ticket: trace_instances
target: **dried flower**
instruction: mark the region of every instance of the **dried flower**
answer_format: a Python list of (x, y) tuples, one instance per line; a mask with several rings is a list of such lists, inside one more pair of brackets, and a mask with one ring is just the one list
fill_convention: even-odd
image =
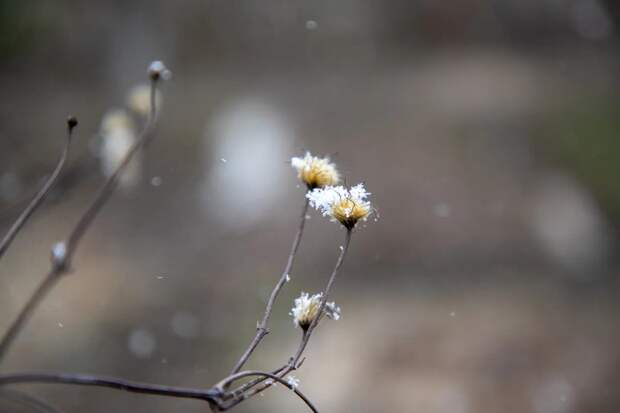
[[(133, 87), (127, 95), (127, 104), (130, 109), (143, 116), (148, 116), (151, 109), (151, 86), (146, 84), (141, 84)], [(155, 96), (156, 102), (156, 107), (159, 108), (162, 103), (162, 96), (160, 91), (156, 90)]]
[(312, 156), (311, 152), (307, 152), (303, 158), (297, 157), (293, 157), (291, 160), (291, 165), (297, 170), (299, 179), (306, 184), (309, 189), (320, 188), (330, 185), (334, 185), (338, 183), (340, 179), (339, 174), (335, 166), (328, 157), (322, 158)]
[[(300, 296), (294, 300), (294, 306), (289, 314), (293, 317), (293, 321), (296, 327), (299, 326), (305, 331), (308, 329), (319, 312), (321, 301), (323, 294), (321, 293), (315, 294), (311, 296), (308, 293), (302, 292)], [(340, 317), (340, 308), (335, 305), (335, 302), (326, 303), (323, 312), (330, 318), (337, 321)]]
[(310, 200), (310, 205), (321, 211), (324, 216), (330, 216), (333, 221), (338, 221), (348, 229), (352, 229), (359, 220), (366, 220), (372, 211), (371, 203), (365, 200), (370, 194), (365, 190), (364, 185), (361, 183), (352, 187), (348, 191), (345, 187), (339, 186), (330, 186), (323, 188), (316, 188), (305, 196)]
[(155, 81), (160, 79), (167, 80), (171, 78), (172, 74), (161, 61), (153, 61), (149, 66), (148, 71), (147, 71), (150, 78)]
[(67, 127), (71, 130), (77, 126), (78, 125), (78, 121), (76, 117), (74, 116), (69, 116), (67, 119)]

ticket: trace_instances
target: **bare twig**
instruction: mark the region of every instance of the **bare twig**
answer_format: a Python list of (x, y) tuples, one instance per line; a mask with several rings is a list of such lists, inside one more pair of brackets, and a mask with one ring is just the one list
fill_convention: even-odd
[(157, 83), (161, 76), (150, 73), (151, 91), (150, 95), (151, 107), (150, 114), (137, 140), (127, 153), (111, 176), (106, 180), (93, 201), (70, 233), (67, 242), (58, 244), (60, 251), (53, 251), (52, 268), (29, 299), (0, 341), (0, 363), (5, 355), (15, 338), (23, 328), (36, 308), (62, 276), (69, 271), (72, 258), (82, 237), (117, 187), (119, 178), (136, 153), (150, 141), (157, 116), (156, 99)]
[(84, 374), (62, 373), (28, 373), (0, 374), (0, 386), (3, 385), (25, 383), (53, 383), (104, 387), (136, 393), (182, 398), (198, 399), (210, 402), (215, 402), (220, 393), (217, 389), (200, 389), (168, 386), (157, 384), (153, 384), (137, 382), (117, 378)]
[[(341, 251), (323, 294), (318, 316), (313, 321), (307, 330), (303, 333), (301, 341), (295, 354), (289, 359), (288, 363), (278, 369), (273, 373), (282, 378), (300, 366), (303, 361), (301, 358), (313, 331), (316, 327), (322, 315), (335, 279), (347, 253), (351, 239), (352, 231), (347, 229), (344, 245), (342, 247)], [(239, 397), (235, 397), (229, 406), (231, 407), (263, 391), (271, 385), (267, 384), (260, 384), (264, 381), (264, 377), (248, 383), (230, 392), (233, 395), (242, 395)]]
[(281, 289), (285, 285), (288, 280), (304, 230), (309, 202), (309, 200), (305, 199), (297, 230), (285, 268), (278, 282), (275, 286), (268, 301), (263, 318), (257, 326), (256, 335), (240, 359), (229, 374), (233, 375), (241, 370), (241, 369), (250, 357), (260, 342), (269, 332), (267, 325), (273, 310), (273, 306)]
[(151, 110), (146, 122), (138, 138), (134, 144), (126, 154), (114, 172), (106, 181), (100, 189), (94, 200), (89, 207), (83, 214), (78, 222), (68, 237), (67, 246), (67, 262), (69, 264), (80, 240), (93, 221), (114, 192), (117, 188), (119, 179), (122, 174), (131, 161), (134, 155), (142, 148), (149, 143), (153, 136), (152, 132), (156, 122), (157, 116), (156, 101), (155, 97), (159, 78), (151, 77), (151, 90), (150, 94), (151, 106)]
[(44, 201), (47, 195), (57, 181), (66, 163), (72, 138), (72, 133), (78, 121), (73, 117), (67, 118), (67, 138), (59, 160), (53, 172), (45, 182), (43, 186), (34, 197), (18, 217), (0, 242), (0, 259), (5, 254), (14, 239), (35, 211)]
[[(249, 389), (266, 380), (266, 377), (260, 377), (242, 385), (239, 387), (226, 393), (225, 397), (229, 396), (230, 398), (240, 395)], [(284, 365), (270, 372), (270, 373), (278, 376), (283, 377), (280, 373), (288, 367), (288, 363)]]
[(271, 379), (280, 383), (293, 391), (313, 412), (318, 413), (316, 408), (305, 395), (294, 386), (282, 378), (270, 373), (258, 371), (244, 371), (228, 377), (210, 389), (201, 389), (169, 386), (131, 381), (118, 378), (84, 374), (64, 373), (17, 373), (0, 375), (0, 386), (13, 384), (36, 383), (52, 383), (104, 387), (136, 393), (182, 398), (197, 399), (209, 402), (219, 410), (224, 411), (229, 409), (234, 405), (228, 406), (220, 401), (223, 389), (227, 384), (246, 377), (258, 376)]
[[(272, 372), (251, 371), (240, 371), (269, 331), (267, 326), (276, 300), (283, 287), (289, 279), (289, 275), (294, 263), (304, 230), (309, 202), (306, 198), (302, 211), (298, 227), (284, 271), (271, 293), (262, 319), (257, 325), (256, 334), (245, 351), (228, 376), (209, 389), (202, 389), (168, 386), (157, 384), (135, 382), (119, 378), (69, 373), (30, 373), (26, 372), (0, 375), (0, 386), (21, 383), (54, 383), (103, 387), (138, 393), (172, 397), (198, 399), (208, 402), (214, 411), (226, 411), (278, 382), (290, 389), (314, 412), (318, 411), (306, 396), (298, 390), (296, 384), (286, 380), (286, 376), (292, 371), (300, 367), (304, 360), (302, 356), (313, 332), (323, 315), (335, 278), (344, 261), (351, 239), (351, 228), (348, 227), (344, 245), (321, 298), (318, 314), (304, 331), (297, 350), (287, 363)], [(157, 82), (166, 72), (161, 62), (154, 62), (149, 70), (151, 82), (151, 112), (137, 140), (124, 157), (114, 172), (103, 184), (92, 203), (81, 216), (65, 242), (57, 243), (52, 252), (52, 267), (25, 305), (0, 341), (0, 362), (5, 355), (13, 341), (26, 324), (39, 305), (63, 275), (69, 272), (72, 260), (80, 241), (95, 219), (117, 188), (119, 179), (135, 154), (150, 142), (157, 115), (156, 102)], [(47, 192), (60, 172), (67, 155), (68, 146), (63, 153), (61, 160), (41, 198), (33, 200), (34, 205), (24, 220), (30, 215)], [(256, 377), (233, 390), (227, 390), (235, 381), (251, 377)], [(12, 234), (13, 238), (23, 223)], [(54, 409), (48, 407), (46, 411), (50, 412)], [(10, 240), (0, 245), (10, 244)]]
[(306, 347), (308, 342), (322, 315), (338, 272), (343, 263), (350, 244), (352, 233), (352, 229), (347, 229), (344, 245), (342, 246), (341, 251), (323, 294), (318, 314), (318, 316), (314, 318), (308, 329), (304, 333), (296, 354), (292, 358), (289, 363), (289, 366), (293, 369), (296, 367)]
[[(280, 383), (292, 390), (300, 397), (313, 412), (318, 413), (318, 411), (315, 406), (311, 403), (309, 399), (293, 385), (283, 379), (283, 378), (271, 373), (256, 371), (243, 371), (230, 376), (224, 379), (214, 386), (215, 389), (222, 390), (227, 386), (233, 382), (245, 377), (259, 376), (265, 379), (271, 379)], [(228, 406), (224, 403), (221, 407), (221, 410), (227, 410), (239, 403), (235, 403)]]
[(0, 362), (3, 359), (15, 338), (24, 326), (40, 303), (59, 280), (60, 279), (58, 267), (54, 267), (45, 277), (34, 292), (30, 297), (18, 315), (13, 321), (0, 342)]

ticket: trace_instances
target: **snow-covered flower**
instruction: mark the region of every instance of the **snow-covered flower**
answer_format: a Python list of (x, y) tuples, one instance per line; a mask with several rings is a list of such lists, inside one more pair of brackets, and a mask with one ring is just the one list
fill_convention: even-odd
[(308, 293), (302, 292), (300, 296), (294, 300), (294, 306), (289, 314), (293, 317), (293, 321), (295, 325), (301, 327), (304, 331), (308, 329), (314, 319), (317, 315), (319, 311), (322, 293), (315, 294), (311, 296)]
[[(305, 331), (309, 328), (313, 321), (318, 315), (323, 294), (321, 293), (310, 295), (308, 293), (302, 292), (300, 296), (294, 300), (294, 306), (291, 311), (290, 314), (296, 327), (299, 326)], [(340, 308), (335, 305), (335, 302), (326, 303), (323, 312), (330, 318), (337, 321), (340, 317)]]
[(367, 192), (362, 183), (347, 189), (342, 186), (328, 186), (324, 188), (315, 188), (305, 196), (310, 200), (310, 205), (322, 212), (324, 216), (330, 216), (333, 221), (338, 221), (348, 229), (352, 229), (359, 220), (366, 220), (372, 211), (371, 203), (365, 199), (371, 194)]
[[(102, 173), (106, 178), (113, 174), (136, 141), (136, 135), (134, 123), (126, 111), (117, 109), (109, 112), (104, 116), (101, 125), (101, 130), (102, 140), (99, 153), (100, 157)], [(120, 186), (124, 188), (131, 188), (138, 184), (141, 178), (142, 166), (140, 154), (136, 154), (119, 179)]]
[(340, 180), (340, 176), (336, 168), (334, 163), (331, 163), (329, 157), (321, 158), (314, 156), (309, 152), (306, 152), (305, 157), (293, 157), (291, 160), (291, 165), (297, 170), (299, 179), (306, 184), (309, 189), (319, 188), (331, 185), (336, 185)]
[(152, 80), (156, 80), (160, 79), (167, 80), (171, 78), (172, 72), (166, 67), (162, 61), (153, 61), (149, 66), (147, 72), (149, 76)]
[(287, 382), (291, 387), (294, 391), (299, 386), (300, 382), (300, 380), (292, 375), (287, 377)]
[[(151, 86), (147, 84), (140, 84), (131, 88), (127, 96), (126, 102), (128, 107), (135, 112), (143, 116), (148, 116), (151, 109), (151, 104), (150, 100), (151, 96)], [(159, 108), (162, 103), (162, 95), (160, 91), (156, 89), (155, 98), (156, 107)]]

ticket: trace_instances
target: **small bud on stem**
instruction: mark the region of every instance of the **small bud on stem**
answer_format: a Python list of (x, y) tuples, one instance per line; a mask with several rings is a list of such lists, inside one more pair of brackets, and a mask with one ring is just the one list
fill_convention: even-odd
[(172, 74), (161, 61), (153, 61), (150, 65), (148, 69), (148, 75), (152, 81), (157, 81), (161, 79), (166, 80), (170, 79)]
[(54, 269), (61, 271), (65, 269), (67, 265), (67, 246), (65, 242), (58, 242), (53, 245), (51, 252), (51, 259)]
[(78, 125), (78, 121), (76, 117), (74, 116), (69, 116), (67, 119), (67, 125), (69, 129), (70, 131)]

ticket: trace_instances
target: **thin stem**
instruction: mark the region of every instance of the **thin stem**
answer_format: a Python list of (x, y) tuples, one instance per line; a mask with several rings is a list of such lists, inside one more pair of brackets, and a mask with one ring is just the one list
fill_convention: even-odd
[(306, 197), (300, 218), (297, 231), (293, 241), (290, 253), (284, 270), (278, 282), (275, 286), (268, 301), (263, 318), (257, 326), (256, 334), (246, 350), (243, 354), (230, 373), (232, 375), (240, 371), (243, 366), (248, 360), (260, 342), (268, 333), (267, 325), (273, 310), (273, 306), (280, 291), (287, 282), (302, 238), (306, 220), (306, 216), (309, 204), (309, 201)]
[[(280, 378), (284, 377), (300, 365), (300, 360), (313, 332), (321, 317), (316, 317), (308, 328), (303, 334), (298, 348), (294, 356), (290, 358), (287, 364), (276, 370), (276, 373)], [(337, 275), (343, 263), (349, 248), (352, 234), (351, 229), (347, 229), (345, 241), (326, 287), (324, 291), (318, 315), (323, 313), (327, 301)], [(270, 386), (269, 384), (260, 384), (265, 378), (252, 381), (231, 392), (233, 394), (240, 392), (242, 393), (242, 397), (234, 399), (230, 404), (231, 407), (261, 392)]]
[(344, 245), (342, 246), (341, 251), (323, 294), (318, 314), (318, 316), (314, 318), (308, 329), (304, 333), (297, 351), (289, 363), (289, 365), (294, 369), (301, 357), (314, 330), (318, 324), (325, 307), (338, 272), (342, 265), (350, 244), (352, 232), (352, 229), (347, 229)]
[[(249, 389), (266, 380), (266, 377), (261, 377), (244, 384), (236, 389), (233, 390), (227, 393), (233, 397), (238, 394), (242, 394)], [(278, 377), (284, 377), (279, 374), (288, 367), (288, 363), (270, 372), (272, 374), (280, 376)]]
[(153, 136), (152, 131), (154, 127), (157, 116), (156, 101), (155, 96), (157, 89), (157, 78), (151, 78), (151, 110), (148, 118), (137, 140), (125, 155), (118, 167), (102, 186), (89, 208), (85, 211), (69, 236), (67, 243), (67, 262), (70, 262), (79, 242), (98, 214), (114, 192), (118, 185), (119, 178), (129, 164), (135, 154), (151, 140)]
[(215, 389), (200, 389), (168, 386), (155, 384), (136, 382), (118, 378), (99, 376), (84, 374), (60, 373), (38, 373), (24, 373), (6, 374), (0, 375), (0, 386), (4, 385), (24, 383), (53, 383), (103, 387), (137, 393), (182, 398), (198, 399), (215, 403), (220, 392)]
[(28, 321), (40, 303), (46, 296), (50, 290), (54, 287), (60, 278), (60, 274), (57, 267), (48, 272), (48, 273), (28, 300), (18, 315), (13, 321), (0, 342), (0, 363), (6, 354), (17, 335)]
[(39, 206), (41, 205), (52, 188), (57, 181), (66, 163), (72, 138), (72, 132), (77, 123), (71, 116), (67, 122), (67, 138), (59, 160), (54, 170), (42, 187), (35, 196), (18, 217), (0, 242), (0, 259), (4, 255), (17, 235)]
[(150, 141), (157, 114), (154, 96), (157, 89), (157, 78), (151, 77), (151, 111), (143, 129), (137, 140), (127, 153), (113, 174), (106, 180), (93, 201), (72, 230), (65, 245), (65, 250), (60, 257), (54, 257), (52, 268), (20, 312), (0, 341), (0, 363), (13, 341), (26, 324), (37, 307), (57, 282), (69, 269), (71, 261), (79, 242), (98, 214), (114, 192), (118, 184), (118, 179), (132, 159), (135, 153)]
[[(305, 395), (294, 386), (286, 381), (282, 378), (274, 374), (258, 371), (243, 371), (230, 376), (219, 382), (214, 388), (222, 390), (228, 385), (233, 382), (245, 377), (259, 376), (264, 378), (268, 378), (278, 382), (295, 392), (295, 394), (299, 396), (313, 412), (318, 413), (318, 411)], [(227, 410), (239, 403), (236, 403), (229, 406), (224, 405), (221, 410)]]

